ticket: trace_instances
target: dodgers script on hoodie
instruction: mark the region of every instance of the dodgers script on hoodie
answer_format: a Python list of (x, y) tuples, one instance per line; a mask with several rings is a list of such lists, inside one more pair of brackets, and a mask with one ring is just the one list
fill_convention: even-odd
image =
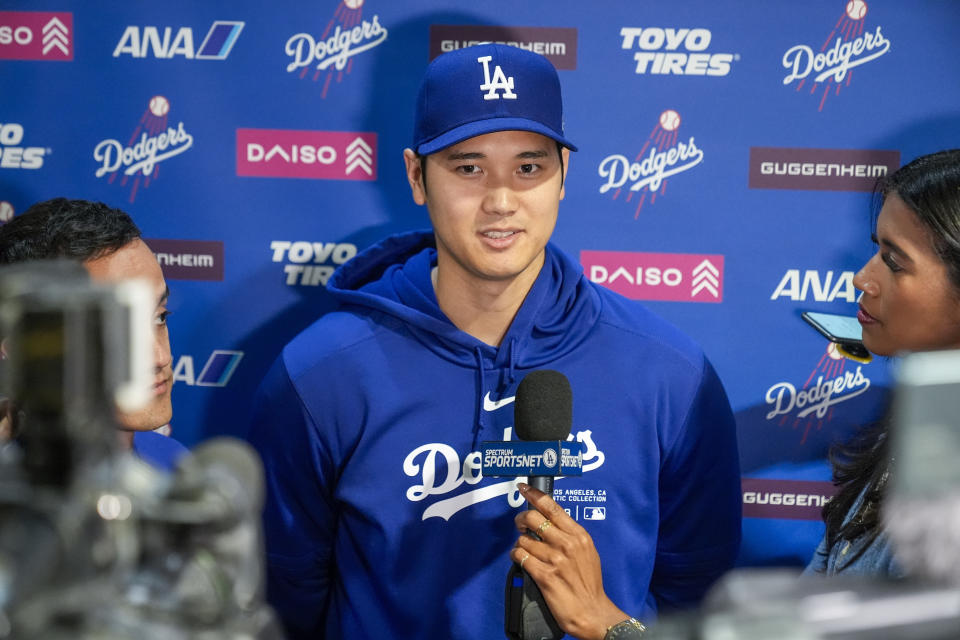
[(584, 444), (583, 477), (557, 479), (554, 497), (592, 536), (602, 561), (605, 591), (616, 604), (637, 617), (651, 617), (660, 608), (694, 604), (717, 577), (732, 566), (740, 540), (739, 468), (733, 415), (721, 383), (697, 344), (641, 305), (589, 282), (579, 265), (549, 244), (545, 264), (499, 348), (486, 345), (456, 328), (439, 309), (429, 276), (437, 258), (432, 232), (414, 232), (391, 237), (355, 257), (334, 274), (329, 286), (341, 308), (321, 318), (286, 346), (258, 391), (250, 439), (263, 456), (267, 480), (265, 519), (269, 599), (284, 621), (291, 638), (452, 638), (485, 640), (503, 637), (504, 583), (515, 538), (514, 515), (526, 506), (513, 480), (481, 477), (480, 441), (512, 439), (513, 401), (518, 382), (530, 371), (550, 367), (568, 376), (573, 392), (573, 426), (570, 437)]

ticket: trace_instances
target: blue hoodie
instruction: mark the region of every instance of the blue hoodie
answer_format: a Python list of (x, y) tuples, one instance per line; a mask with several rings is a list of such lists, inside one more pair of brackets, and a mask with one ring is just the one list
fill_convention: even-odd
[(512, 517), (525, 505), (512, 480), (480, 477), (479, 442), (512, 439), (513, 397), (518, 383), (531, 369), (552, 368), (568, 376), (573, 390), (572, 438), (585, 443), (584, 476), (557, 480), (554, 496), (592, 536), (603, 562), (605, 593), (624, 610), (648, 619), (659, 608), (692, 605), (734, 561), (740, 537), (739, 469), (733, 417), (723, 387), (700, 349), (690, 339), (640, 305), (587, 281), (578, 265), (549, 244), (544, 265), (498, 349), (457, 329), (440, 311), (429, 276), (437, 256), (432, 233), (416, 232), (391, 237), (355, 257), (334, 274), (328, 287), (342, 304), (288, 344), (266, 377), (257, 396), (250, 439), (263, 456), (267, 478), (266, 531), (269, 599), (284, 621), (291, 638), (503, 638), (504, 584), (516, 535)]

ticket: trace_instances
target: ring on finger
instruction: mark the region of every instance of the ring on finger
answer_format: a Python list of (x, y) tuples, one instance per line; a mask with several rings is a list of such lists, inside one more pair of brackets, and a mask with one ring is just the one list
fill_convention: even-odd
[(541, 537), (544, 530), (550, 526), (552, 526), (552, 522), (548, 519), (539, 525), (536, 531), (536, 536)]
[(528, 552), (520, 562), (519, 565), (522, 570), (525, 562), (530, 556), (530, 555)]

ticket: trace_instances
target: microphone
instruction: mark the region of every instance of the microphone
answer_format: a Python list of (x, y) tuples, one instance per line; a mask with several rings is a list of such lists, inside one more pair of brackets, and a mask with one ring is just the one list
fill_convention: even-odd
[[(525, 441), (565, 441), (570, 434), (572, 423), (572, 394), (569, 382), (565, 375), (553, 370), (536, 370), (527, 375), (518, 386), (514, 408), (514, 432), (519, 439)], [(528, 484), (552, 497), (554, 479), (554, 475), (530, 475)]]
[[(562, 373), (552, 370), (538, 370), (530, 373), (522, 380), (517, 389), (514, 411), (514, 432), (520, 440), (540, 445), (540, 459), (544, 466), (563, 470), (563, 462), (576, 463), (577, 475), (582, 462), (582, 453), (578, 451), (576, 457), (571, 454), (573, 446), (579, 443), (564, 443), (570, 434), (572, 423), (572, 395), (569, 381)], [(508, 573), (505, 591), (505, 635), (512, 640), (558, 640), (565, 635), (551, 613), (537, 585), (518, 564), (513, 563)], [(528, 484), (551, 496), (553, 492), (554, 475), (534, 469), (528, 476)], [(558, 445), (559, 455), (541, 445)], [(531, 532), (531, 536), (541, 539)]]

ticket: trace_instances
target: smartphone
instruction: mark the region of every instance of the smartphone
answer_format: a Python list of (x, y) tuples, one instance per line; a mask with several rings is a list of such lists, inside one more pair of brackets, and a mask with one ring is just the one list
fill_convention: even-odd
[(838, 352), (848, 358), (865, 363), (872, 361), (872, 356), (862, 343), (862, 328), (856, 317), (837, 314), (805, 311), (801, 315), (804, 320), (829, 340), (836, 344)]

